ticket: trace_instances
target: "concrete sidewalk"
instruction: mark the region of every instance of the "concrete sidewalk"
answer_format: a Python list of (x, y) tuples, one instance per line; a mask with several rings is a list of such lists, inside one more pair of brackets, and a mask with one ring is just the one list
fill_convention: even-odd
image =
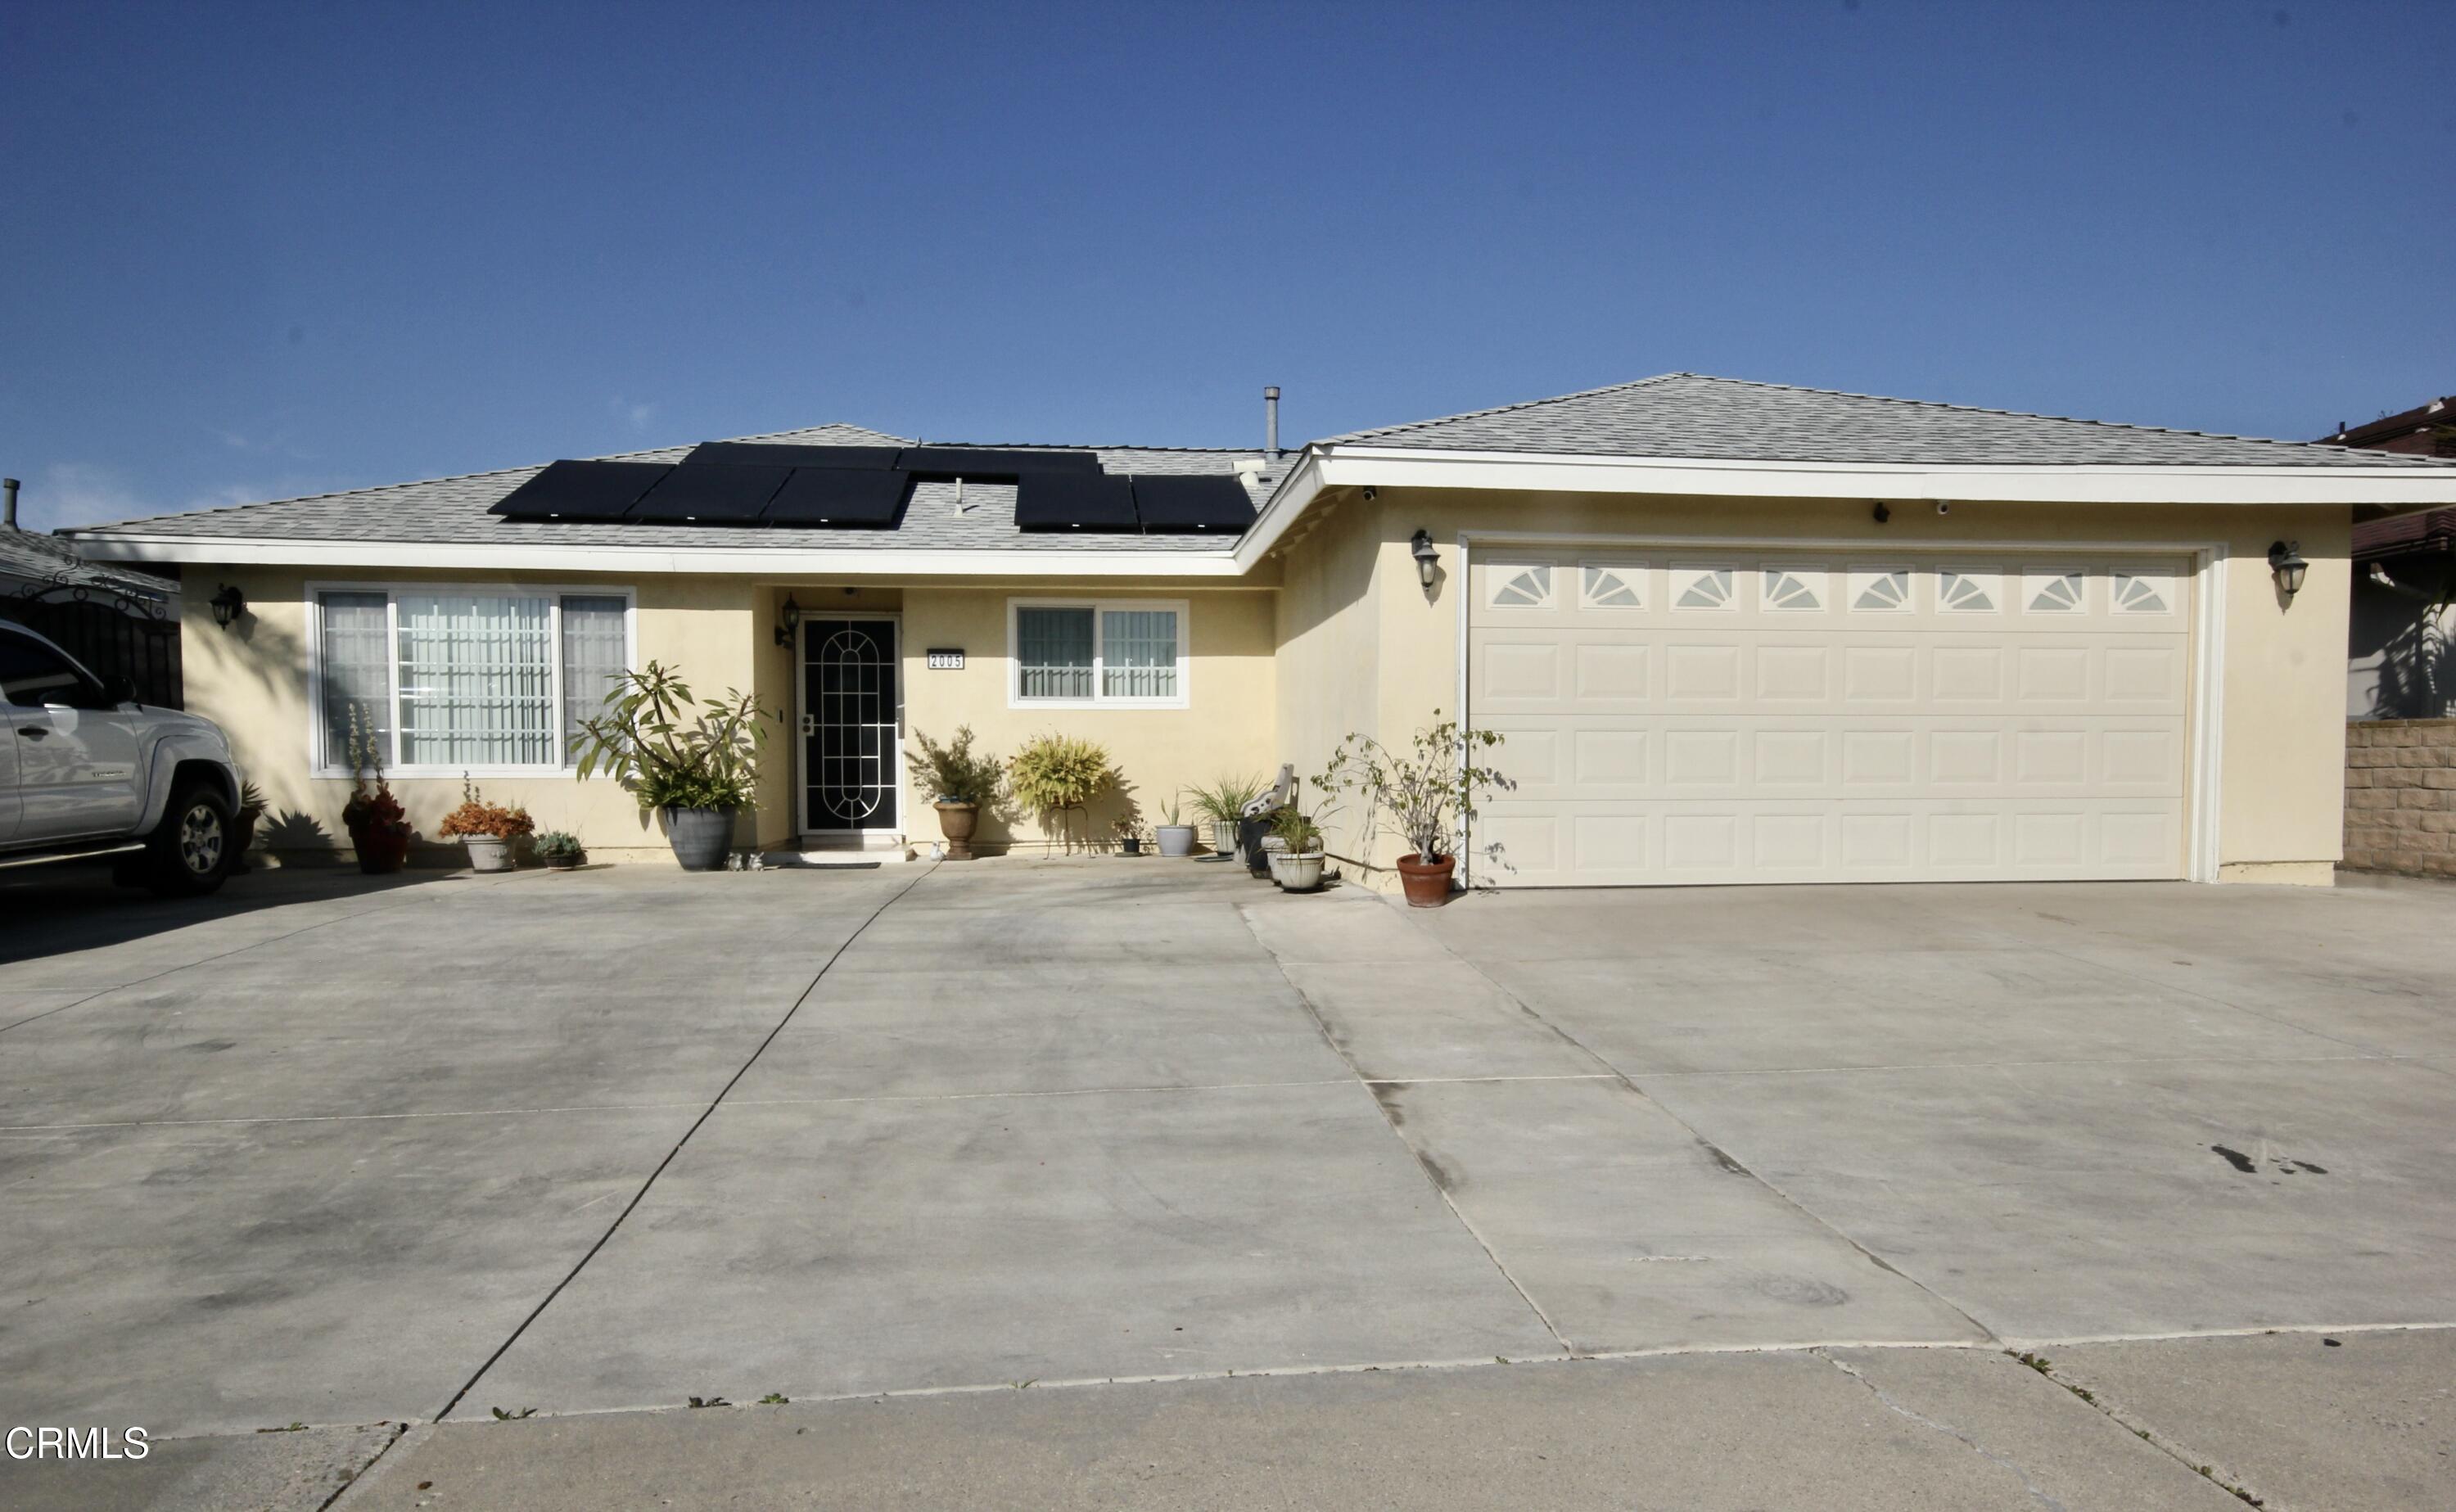
[(1269, 1506), (1662, 1509), (2040, 1509), (2442, 1508), (2456, 1498), (2456, 1332), (2272, 1335), (2073, 1347), (2033, 1368), (1999, 1351), (1965, 1348), (1853, 1349), (1700, 1355), (944, 1394), (430, 1425), (204, 1440), (167, 1442), (144, 1464), (0, 1468), (9, 1505), (102, 1509), (242, 1506), (305, 1512), (339, 1494), (336, 1512), (484, 1507), (492, 1512), (591, 1512), (631, 1506), (1033, 1506), (1218, 1509)]

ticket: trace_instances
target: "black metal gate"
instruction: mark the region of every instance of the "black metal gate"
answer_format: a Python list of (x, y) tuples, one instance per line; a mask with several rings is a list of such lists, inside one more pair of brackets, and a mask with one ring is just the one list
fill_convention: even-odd
[(811, 832), (896, 829), (900, 811), (897, 779), (898, 672), (893, 621), (809, 618), (803, 622), (804, 662), (805, 822)]
[(174, 709), (184, 707), (179, 623), (175, 617), (155, 618), (124, 612), (105, 596), (94, 599), (62, 598), (56, 588), (51, 598), (32, 599), (0, 594), (0, 618), (11, 619), (55, 643), (98, 676), (126, 676), (142, 703)]

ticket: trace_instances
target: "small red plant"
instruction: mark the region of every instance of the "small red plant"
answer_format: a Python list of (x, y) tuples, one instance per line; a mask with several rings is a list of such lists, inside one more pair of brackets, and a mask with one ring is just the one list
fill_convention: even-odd
[(530, 815), (523, 808), (504, 807), (485, 802), (481, 791), (464, 774), (463, 802), (441, 821), (438, 832), (444, 838), (483, 837), (509, 840), (531, 833), (535, 827)]

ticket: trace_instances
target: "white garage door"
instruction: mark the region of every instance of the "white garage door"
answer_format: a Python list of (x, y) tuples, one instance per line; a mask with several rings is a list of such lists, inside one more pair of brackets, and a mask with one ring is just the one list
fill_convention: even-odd
[(1507, 737), (1494, 760), (1519, 786), (1485, 804), (1474, 844), (1501, 846), (1500, 862), (1476, 861), (1476, 876), (1506, 886), (1948, 880), (2172, 878), (2183, 876), (2190, 576), (2182, 559), (1852, 559), (1785, 554), (1478, 548), (1469, 579), (1469, 718)]

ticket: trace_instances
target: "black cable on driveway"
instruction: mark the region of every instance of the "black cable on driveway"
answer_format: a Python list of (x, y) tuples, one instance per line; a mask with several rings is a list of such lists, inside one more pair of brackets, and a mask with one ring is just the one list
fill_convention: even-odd
[(938, 868), (934, 862), (877, 906), (827, 958), (789, 1008), (649, 1175), (604, 1232), (445, 1404), (431, 1421), (441, 1422), (607, 1243), (648, 1193), (652, 1185), (805, 1005), (838, 960), (885, 911)]

